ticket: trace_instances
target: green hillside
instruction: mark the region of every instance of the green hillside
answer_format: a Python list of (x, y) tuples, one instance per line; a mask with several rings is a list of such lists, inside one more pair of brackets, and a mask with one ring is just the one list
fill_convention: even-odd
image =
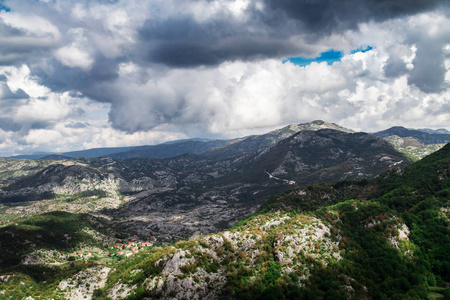
[(100, 273), (105, 268), (109, 270), (106, 266), (114, 263), (114, 259), (108, 257), (108, 245), (114, 243), (117, 233), (104, 221), (86, 214), (73, 214), (65, 212), (51, 212), (19, 221), (16, 224), (0, 228), (0, 243), (1, 247), (0, 256), (0, 299), (22, 299), (27, 296), (32, 296), (38, 299), (66, 299), (59, 289), (62, 280), (78, 275), (84, 272)]

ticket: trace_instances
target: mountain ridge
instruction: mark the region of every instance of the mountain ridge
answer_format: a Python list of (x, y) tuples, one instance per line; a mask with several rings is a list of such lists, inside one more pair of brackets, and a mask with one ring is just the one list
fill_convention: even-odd
[[(199, 154), (214, 148), (219, 148), (233, 142), (243, 140), (258, 136), (254, 136), (223, 140), (215, 140), (196, 138), (177, 140), (154, 145), (133, 146), (123, 147), (110, 147), (96, 148), (58, 153), (44, 153), (25, 155), (20, 155), (9, 157), (19, 159), (46, 159), (46, 157), (53, 157), (57, 159), (64, 159), (64, 157), (75, 158), (95, 158), (108, 156), (119, 159), (125, 159), (138, 157), (157, 158), (168, 158), (188, 153)], [(334, 123), (330, 123), (319, 120), (309, 122), (289, 125), (281, 129), (274, 130), (266, 134), (272, 136), (280, 135), (279, 132), (291, 130), (291, 134), (301, 130), (315, 130), (329, 128), (349, 132), (353, 131), (343, 127)], [(60, 157), (54, 156), (59, 154)]]
[[(264, 134), (224, 140), (216, 140), (196, 138), (177, 140), (154, 145), (133, 146), (121, 147), (110, 147), (96, 148), (58, 153), (35, 153), (28, 155), (19, 155), (8, 157), (9, 158), (38, 160), (39, 159), (48, 159), (81, 158), (113, 157), (119, 159), (124, 159), (137, 157), (160, 158), (166, 158), (189, 153), (197, 154), (206, 153), (212, 156), (226, 155), (227, 151), (229, 156), (244, 151), (253, 151), (259, 147), (271, 145), (299, 131), (308, 130), (333, 129), (349, 133), (356, 131), (341, 126), (335, 123), (331, 123), (319, 120), (309, 122), (296, 124), (291, 124)], [(381, 137), (386, 137), (392, 135), (396, 135), (402, 137), (412, 137), (417, 139), (424, 144), (430, 144), (445, 143), (450, 141), (450, 133), (445, 129), (409, 129), (399, 126), (395, 126), (385, 130), (373, 133), (375, 135)]]

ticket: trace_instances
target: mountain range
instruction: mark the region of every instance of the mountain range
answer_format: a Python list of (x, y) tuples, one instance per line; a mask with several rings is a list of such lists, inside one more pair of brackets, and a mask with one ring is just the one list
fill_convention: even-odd
[[(253, 212), (270, 196), (293, 186), (352, 179), (370, 178), (393, 167), (400, 167), (409, 164), (410, 160), (385, 141), (367, 133), (354, 133), (337, 125), (319, 121), (306, 124), (292, 125), (258, 136), (252, 136), (230, 142), (197, 154), (190, 153), (164, 159), (150, 158), (115, 159), (110, 157), (96, 158), (83, 158), (55, 161), (22, 162), (21, 172), (26, 167), (28, 176), (15, 176), (15, 170), (7, 172), (0, 183), (0, 203), (11, 205), (27, 204), (24, 215), (35, 209), (41, 211), (58, 210), (87, 212), (95, 210), (97, 214), (114, 220), (115, 227), (142, 235), (158, 235), (160, 239), (168, 242), (226, 229), (243, 217)], [(186, 141), (181, 143), (165, 144), (179, 149), (180, 144), (198, 147), (198, 142), (217, 146), (216, 141)], [(5, 210), (4, 214), (12, 213), (17, 208)]]
[[(292, 124), (287, 126), (262, 135), (257, 135), (234, 139), (224, 140), (211, 140), (194, 138), (185, 140), (179, 140), (156, 145), (120, 147), (99, 148), (59, 153), (38, 153), (27, 155), (19, 155), (8, 158), (42, 160), (59, 160), (75, 158), (90, 158), (111, 157), (115, 159), (144, 158), (158, 158), (160, 159), (174, 157), (188, 153), (195, 154), (203, 154), (212, 149), (216, 149), (209, 155), (224, 156), (238, 155), (246, 151), (255, 151), (260, 148), (273, 144), (299, 131), (308, 130), (332, 129), (349, 133), (354, 131), (341, 126), (337, 124), (317, 120), (308, 123), (296, 124)], [(410, 148), (399, 144), (398, 138), (394, 143), (401, 151), (410, 155), (412, 159), (419, 159), (437, 150), (446, 143), (450, 141), (450, 133), (445, 129), (440, 129), (436, 130), (430, 129), (408, 129), (400, 126), (396, 126), (385, 130), (373, 133), (374, 135), (384, 138), (395, 137), (406, 138), (405, 142), (408, 144), (408, 139), (412, 139), (416, 140), (420, 143)], [(225, 147), (236, 143), (238, 144), (231, 147)], [(216, 150), (223, 148), (220, 152)]]

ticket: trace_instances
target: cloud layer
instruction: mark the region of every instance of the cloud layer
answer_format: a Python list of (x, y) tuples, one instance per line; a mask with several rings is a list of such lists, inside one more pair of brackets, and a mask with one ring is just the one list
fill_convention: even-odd
[[(189, 137), (233, 137), (262, 132), (291, 123), (322, 119), (365, 131), (374, 131), (396, 125), (437, 128), (450, 126), (450, 25), (449, 8), (443, 1), (415, 0), (406, 5), (404, 1), (337, 1), (239, 0), (217, 1), (212, 0), (92, 1), (1, 1), (2, 7), (8, 7), (0, 13), (0, 156), (35, 151), (63, 151), (92, 147), (149, 144)], [(314, 62), (302, 68), (284, 60), (298, 56), (313, 58), (330, 49), (344, 52), (342, 59), (332, 64)], [(365, 53), (351, 51), (368, 46), (373, 48)]]

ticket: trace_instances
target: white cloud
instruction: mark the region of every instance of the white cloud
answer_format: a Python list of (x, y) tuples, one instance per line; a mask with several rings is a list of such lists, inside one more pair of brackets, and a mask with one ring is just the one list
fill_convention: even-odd
[(32, 14), (25, 14), (13, 12), (0, 12), (0, 19), (7, 25), (14, 28), (22, 30), (29, 36), (41, 37), (42, 38), (47, 38), (51, 40), (57, 40), (62, 36), (58, 28), (48, 20), (42, 17)]
[(34, 147), (38, 147), (38, 145), (47, 144), (47, 145), (52, 144), (61, 139), (61, 135), (58, 131), (45, 129), (32, 129), (24, 138), (24, 140), (28, 143), (37, 146), (31, 146)]
[(14, 141), (13, 134), (13, 133), (9, 131), (9, 132), (4, 130), (0, 128), (0, 156), (3, 155), (7, 155), (11, 154), (11, 149), (15, 147), (16, 145), (16, 141)]
[(94, 60), (89, 54), (89, 53), (80, 49), (74, 45), (69, 45), (71, 46), (66, 46), (59, 49), (55, 52), (55, 57), (64, 65), (70, 67), (78, 67), (86, 71), (90, 69), (94, 61)]
[(51, 121), (56, 121), (64, 119), (71, 111), (71, 109), (68, 102), (67, 95), (61, 95), (51, 94), (48, 98), (44, 100), (33, 98), (25, 105), (20, 106), (17, 111), (16, 115), (14, 117), (15, 120), (21, 122)]
[(47, 95), (50, 91), (48, 87), (38, 84), (36, 78), (30, 74), (30, 70), (27, 65), (23, 65), (19, 67), (0, 67), (0, 75), (4, 75), (7, 79), (7, 84), (11, 91), (16, 92), (20, 89), (32, 97), (43, 97)]

